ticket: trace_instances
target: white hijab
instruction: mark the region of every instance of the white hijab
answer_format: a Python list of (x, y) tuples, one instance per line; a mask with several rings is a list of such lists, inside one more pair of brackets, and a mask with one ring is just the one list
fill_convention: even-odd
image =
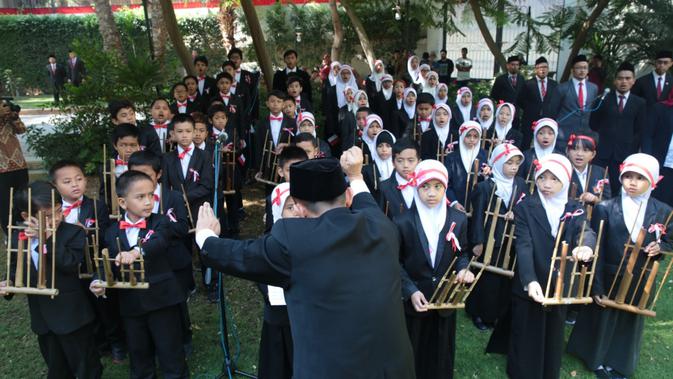
[(635, 153), (626, 158), (621, 167), (620, 172), (620, 183), (622, 175), (626, 172), (635, 172), (645, 177), (650, 184), (649, 188), (642, 194), (634, 197), (629, 196), (623, 188), (621, 190), (621, 202), (623, 213), (623, 219), (630, 236), (632, 242), (636, 241), (643, 225), (647, 206), (651, 193), (660, 179), (659, 174), (659, 164), (655, 157), (642, 153)]
[(423, 160), (417, 166), (414, 175), (417, 182), (414, 193), (414, 200), (424, 233), (428, 242), (429, 252), (433, 268), (435, 263), (437, 248), (441, 232), (446, 222), (447, 206), (446, 194), (436, 207), (431, 208), (427, 207), (421, 200), (417, 189), (429, 180), (436, 179), (443, 183), (444, 187), (447, 188), (448, 178), (448, 174), (447, 170), (443, 164), (435, 160)]
[(544, 171), (549, 171), (561, 181), (563, 185), (562, 189), (557, 193), (548, 198), (544, 197), (538, 190), (538, 194), (546, 213), (547, 219), (551, 227), (550, 231), (553, 237), (556, 237), (562, 216), (568, 201), (568, 190), (571, 179), (572, 171), (572, 166), (569, 160), (564, 155), (553, 153), (538, 160), (538, 164), (535, 173), (535, 181)]
[(385, 160), (380, 157), (376, 148), (379, 145), (381, 136), (384, 135), (389, 135), (392, 140), (391, 148), (396, 141), (395, 136), (387, 130), (382, 130), (375, 138), (375, 147), (371, 154), (374, 161), (379, 171), (381, 180), (386, 180), (395, 172), (393, 162), (392, 155)]
[[(357, 112), (358, 107), (357, 104), (357, 99), (355, 96), (357, 93), (356, 87), (346, 86), (343, 92), (343, 96), (345, 100), (345, 105), (349, 108), (347, 109), (355, 115)], [(353, 102), (349, 102), (348, 103), (346, 94), (348, 91), (352, 91), (354, 93), (354, 97)]]
[[(367, 101), (366, 107), (369, 107), (369, 99), (367, 94), (366, 91), (362, 90), (358, 90), (355, 94), (355, 103), (358, 104), (359, 102), (359, 98), (362, 96), (364, 96)], [(360, 107), (359, 105), (356, 106)]]
[[(537, 159), (544, 157), (554, 152), (556, 141), (556, 137), (558, 133), (558, 125), (556, 121), (550, 118), (542, 118), (534, 123), (534, 129), (533, 136), (534, 148)], [(537, 138), (537, 134), (543, 127), (547, 127), (551, 128), (554, 134), (554, 138), (552, 144), (546, 148), (544, 148), (538, 143)]]
[[(378, 92), (380, 92), (382, 87), (382, 78), (385, 74), (385, 67), (382, 60), (375, 60), (371, 73), (369, 77), (370, 80), (375, 83), (377, 93)], [(383, 69), (381, 73), (377, 73), (376, 71), (376, 67), (379, 63), (381, 65)]]
[(407, 70), (410, 77), (413, 83), (419, 84), (420, 82), (420, 64), (419, 65), (416, 69), (412, 69), (411, 63), (413, 59), (415, 59), (420, 63), (420, 59), (416, 56), (415, 55), (409, 57), (407, 63)]
[[(382, 84), (381, 89), (381, 91), (383, 94), (386, 101), (390, 99), (393, 95), (394, 85), (393, 85), (388, 89), (386, 89)], [(384, 74), (381, 78), (381, 82), (383, 85), (383, 82), (389, 81), (393, 82), (393, 78), (392, 76), (388, 74)]]
[(290, 194), (290, 182), (283, 182), (275, 187), (272, 191), (271, 195), (272, 213), (274, 223), (282, 218), (282, 212), (286, 201)]
[(428, 80), (431, 76), (435, 78), (438, 82), (438, 75), (435, 71), (430, 71), (427, 75), (425, 80), (423, 84), (421, 92), (424, 93), (428, 93), (432, 95), (434, 99), (435, 98), (437, 97), (438, 87), (438, 85), (432, 86), (428, 85)]
[(492, 168), (492, 175), (491, 180), (496, 184), (496, 195), (501, 198), (505, 207), (510, 205), (514, 182), (514, 177), (510, 178), (504, 175), (503, 170), (504, 164), (513, 157), (517, 156), (521, 156), (521, 163), (525, 158), (521, 151), (515, 146), (511, 144), (503, 143), (495, 147), (490, 158), (489, 164)]
[[(515, 115), (515, 106), (510, 103), (505, 102), (498, 105), (494, 116), (495, 120), (495, 124), (496, 138), (502, 140), (506, 139), (507, 134), (512, 127), (512, 123), (514, 119)], [(498, 116), (504, 106), (509, 107), (511, 112), (511, 118), (507, 125), (503, 126), (498, 122)]]
[[(427, 76), (431, 70), (431, 67), (427, 64), (421, 64), (419, 67), (419, 80), (417, 84), (421, 84), (421, 88), (426, 85), (427, 77)], [(428, 71), (428, 74), (427, 72), (426, 77), (423, 77), (422, 72), (424, 70)]]
[(472, 96), (472, 91), (467, 87), (461, 87), (457, 92), (455, 102), (463, 117), (463, 121), (467, 121), (471, 120), (471, 111), (473, 106), (472, 101), (467, 106), (463, 105), (461, 99), (464, 93), (468, 93)]
[(312, 133), (313, 137), (317, 138), (316, 128), (315, 117), (311, 112), (300, 112), (297, 118), (297, 123), (296, 134), (300, 134), (300, 126), (303, 122), (307, 121), (309, 122), (313, 125), (314, 129)]
[[(492, 126), (494, 119), (494, 106), (493, 101), (487, 98), (482, 98), (484, 99), (479, 100), (476, 114), (478, 119), (481, 126), (484, 131), (488, 130)], [(489, 106), (491, 110), (491, 114), (490, 118), (486, 120), (482, 120), (480, 115), (481, 111), (484, 106)]]
[(472, 168), (473, 163), (479, 153), (480, 149), (480, 143), (477, 143), (473, 148), (469, 149), (464, 145), (464, 140), (469, 131), (473, 130), (477, 132), (480, 139), (482, 134), (481, 126), (475, 121), (466, 121), (461, 125), (459, 130), (460, 134), (459, 139), (459, 149), (463, 166), (468, 174), (470, 173)]
[[(438, 137), (440, 144), (443, 148), (446, 144), (450, 131), (450, 122), (452, 117), (452, 113), (449, 106), (446, 104), (440, 104), (435, 106), (432, 114), (432, 118), (434, 129)], [(448, 112), (448, 122), (443, 127), (439, 127), (439, 124), (436, 118), (436, 113), (438, 109), (443, 109)]]
[(410, 87), (406, 87), (404, 91), (403, 102), (403, 108), (405, 111), (409, 119), (413, 118), (415, 114), (416, 102), (415, 100), (412, 106), (408, 105), (406, 101), (407, 95), (410, 93), (414, 93), (412, 94), (417, 95), (416, 90)]
[(334, 69), (336, 66), (340, 66), (340, 62), (336, 61), (333, 61), (330, 65), (330, 70), (328, 76), (329, 82), (331, 86), (337, 85), (336, 84), (338, 76), (339, 73), (335, 74), (334, 73)]
[(376, 135), (372, 139), (368, 135), (368, 129), (372, 123), (377, 122), (383, 130), (383, 122), (380, 116), (373, 114), (369, 114), (366, 119), (366, 124), (363, 130), (361, 140), (366, 143), (372, 155), (376, 152)]
[[(340, 108), (346, 105), (345, 92), (344, 92), (347, 87), (350, 87), (354, 89), (354, 93), (358, 87), (355, 79), (353, 71), (351, 67), (347, 65), (342, 65), (338, 76), (336, 80), (336, 84), (337, 104), (339, 108)], [(351, 74), (350, 78), (348, 82), (344, 82), (341, 77), (341, 73), (344, 71), (349, 71)]]
[[(448, 100), (448, 87), (447, 85), (443, 83), (439, 83), (437, 86), (437, 92), (435, 96), (435, 103), (438, 104), (447, 104)], [(439, 97), (439, 93), (441, 88), (445, 88), (447, 92), (447, 95), (443, 99)]]

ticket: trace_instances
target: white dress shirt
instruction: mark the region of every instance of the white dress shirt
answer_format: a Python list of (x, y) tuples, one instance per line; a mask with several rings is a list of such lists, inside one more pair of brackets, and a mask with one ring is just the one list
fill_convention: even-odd
[[(133, 227), (129, 227), (124, 230), (130, 247), (132, 247), (138, 245), (138, 239), (140, 228)], [(126, 213), (124, 218), (126, 222), (134, 224), (143, 220), (145, 219), (143, 218), (140, 219), (135, 222), (133, 222), (129, 219), (127, 214)]]
[[(187, 174), (190, 161), (194, 151), (194, 145), (192, 142), (189, 147), (190, 148), (189, 152), (185, 155), (183, 159), (180, 159), (181, 166), (182, 170), (183, 178), (187, 178)], [(181, 154), (184, 150), (182, 147), (178, 145), (178, 154)]]
[[(282, 120), (273, 120), (269, 119), (272, 138), (275, 147), (276, 146), (277, 146), (280, 135), (282, 123)], [(278, 115), (271, 115), (274, 117), (284, 117), (282, 112)]]
[[(79, 213), (80, 215), (81, 203), (80, 206), (76, 208), (71, 209), (70, 213), (66, 216), (64, 214), (64, 219), (66, 223), (71, 224), (76, 224), (78, 223)], [(64, 199), (62, 199), (62, 209), (64, 210), (69, 207), (73, 204), (69, 202)], [(82, 201), (83, 197), (80, 197), (79, 201)]]

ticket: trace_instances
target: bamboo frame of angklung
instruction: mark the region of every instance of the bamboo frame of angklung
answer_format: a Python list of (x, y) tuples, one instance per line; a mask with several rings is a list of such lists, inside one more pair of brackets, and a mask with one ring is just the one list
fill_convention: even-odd
[(220, 151), (222, 162), (224, 162), (225, 169), (224, 186), (222, 190), (222, 195), (231, 195), (235, 193), (235, 175), (236, 161), (237, 141), (237, 137), (235, 127), (233, 131), (232, 144), (232, 151), (226, 153), (220, 146)]
[[(472, 192), (476, 186), (478, 181), (478, 177), (480, 173), (480, 163), (478, 158), (474, 158), (472, 168), (467, 174), (465, 193), (465, 197), (463, 201), (465, 213), (468, 218), (472, 216), (471, 211), (471, 204), (470, 200)], [(471, 172), (474, 171), (474, 173)]]
[[(115, 257), (110, 257), (108, 248), (103, 248), (100, 255), (96, 252), (94, 258), (96, 269), (99, 274), (101, 283), (101, 287), (107, 288), (128, 289), (149, 289), (149, 284), (145, 278), (145, 270), (144, 259), (142, 255), (132, 264), (120, 264), (119, 269), (119, 277), (115, 279), (115, 274), (113, 270), (113, 265), (115, 261)], [(118, 254), (122, 251), (119, 237), (116, 240), (118, 250)], [(142, 251), (142, 244), (140, 240), (138, 246)], [(134, 266), (137, 262), (140, 266), (137, 270)], [(140, 275), (140, 280), (135, 276), (138, 274)]]
[[(86, 271), (82, 272), (80, 262), (79, 279), (89, 279), (93, 277), (94, 271), (93, 256), (95, 256), (95, 252), (99, 249), (100, 244), (99, 243), (100, 239), (99, 232), (98, 221), (97, 204), (98, 200), (94, 198), (93, 202), (94, 208), (94, 213), (95, 227), (83, 227), (87, 234), (87, 249), (84, 255), (84, 260)], [(94, 232), (92, 235), (88, 235), (90, 232)]]
[(185, 189), (184, 184), (181, 184), (181, 191), (187, 212), (190, 225), (190, 229), (189, 229), (188, 233), (195, 233), (196, 229), (192, 211), (189, 202), (186, 190)]
[[(13, 211), (14, 189), (13, 186), (10, 190), (7, 242), (7, 263), (6, 281), (13, 285), (2, 288), (5, 292), (9, 293), (33, 295), (55, 296), (59, 293), (55, 281), (55, 264), (57, 242), (55, 217), (51, 216), (51, 227), (47, 224), (44, 212), (38, 210), (38, 259), (36, 287), (31, 287), (31, 265), (33, 265), (31, 247), (33, 238), (29, 236), (27, 240), (18, 239), (17, 246), (13, 248), (13, 235), (15, 231), (20, 232), (25, 231), (28, 227), (13, 225)], [(49, 285), (46, 275), (47, 265), (45, 252), (47, 239), (46, 233), (51, 232), (51, 279)], [(32, 191), (28, 187), (28, 215), (32, 218)], [(16, 256), (15, 278), (13, 284), (11, 280), (11, 264), (13, 255)], [(52, 213), (56, 203), (54, 189), (51, 193)]]
[[(483, 273), (484, 269), (482, 268), (478, 271), (472, 283), (459, 283), (456, 281), (458, 273), (454, 268), (458, 258), (455, 256), (444, 275), (443, 275), (427, 305), (427, 309), (431, 310), (452, 309), (460, 309), (465, 307), (465, 301), (474, 288)], [(476, 259), (474, 256), (465, 269), (469, 271), (469, 268)]]
[[(103, 148), (103, 162), (104, 200), (107, 204), (109, 199), (110, 214), (108, 218), (117, 220), (121, 219), (121, 215), (117, 198), (116, 183), (117, 178), (114, 171), (115, 163), (114, 158), (107, 159), (107, 147), (104, 143)], [(109, 181), (110, 187), (110, 192), (108, 197), (108, 189), (107, 185)]]
[[(262, 158), (259, 171), (260, 175), (256, 177), (256, 181), (266, 184), (275, 186), (279, 184), (280, 180), (277, 172), (278, 160), (278, 154), (274, 151), (273, 141), (270, 137), (270, 129), (266, 131), (264, 146), (262, 154)], [(288, 137), (286, 142), (279, 141), (279, 143), (290, 143), (291, 137), (288, 132)], [(282, 135), (283, 131), (282, 128), (279, 132), (279, 140)]]
[[(497, 186), (493, 186), (491, 194), (489, 198), (488, 207), (485, 213), (487, 216), (484, 220), (483, 227), (486, 227), (489, 217), (491, 218), (491, 223), (486, 241), (487, 241), (483, 254), (484, 258), (482, 262), (475, 261), (471, 263), (471, 267), (482, 269), (486, 271), (511, 278), (514, 276), (514, 268), (516, 264), (516, 256), (512, 261), (510, 253), (515, 238), (514, 233), (515, 225), (499, 213), (502, 205), (502, 199), (498, 197), (493, 211), (490, 210)], [(499, 248), (494, 260), (492, 261), (495, 244), (495, 232), (497, 228), (497, 223), (499, 218), (504, 218), (505, 222)], [(509, 203), (508, 211), (512, 211), (517, 190), (515, 185)], [(501, 264), (499, 262), (503, 252), (503, 247), (505, 250), (505, 255)], [(507, 243), (504, 242), (507, 237)]]
[[(561, 241), (564, 229), (565, 221), (561, 221), (557, 235), (549, 270), (549, 274), (542, 304), (544, 306), (579, 304), (588, 304), (593, 302), (591, 295), (591, 290), (596, 269), (596, 265), (599, 258), (600, 242), (603, 231), (604, 221), (600, 222), (596, 246), (593, 252), (591, 267), (589, 270), (587, 262), (580, 262), (572, 257), (569, 253), (569, 244), (565, 241)], [(565, 273), (568, 268), (568, 263), (569, 259), (573, 261), (570, 278), (570, 283), (566, 285)], [(582, 224), (582, 228), (577, 246), (582, 246), (584, 241), (584, 231), (587, 223), (586, 220)], [(553, 295), (551, 292), (551, 286), (554, 271), (557, 271)], [(575, 287), (575, 278), (579, 278), (577, 285)], [(559, 255), (559, 245), (562, 249)], [(555, 268), (558, 261), (558, 270)], [(578, 265), (581, 266), (578, 273)]]
[[(634, 244), (632, 244), (629, 236), (624, 246), (624, 250), (621, 260), (607, 296), (602, 298), (601, 302), (608, 307), (641, 315), (649, 317), (656, 317), (655, 306), (673, 265), (673, 259), (669, 259), (666, 269), (661, 277), (659, 285), (655, 284), (661, 265), (660, 260), (647, 256), (639, 274), (634, 272), (638, 257), (643, 247), (646, 231), (642, 227)], [(657, 288), (652, 302), (648, 304), (653, 288)], [(664, 225), (668, 225), (673, 215), (673, 211), (668, 217)], [(665, 256), (673, 256), (673, 252), (660, 252)], [(632, 287), (633, 281), (637, 275), (637, 280)]]

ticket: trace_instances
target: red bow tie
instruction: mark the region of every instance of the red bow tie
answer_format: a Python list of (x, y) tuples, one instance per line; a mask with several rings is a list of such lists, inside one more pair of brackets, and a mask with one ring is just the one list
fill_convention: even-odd
[(206, 76), (204, 75), (202, 76), (200, 76), (198, 77), (199, 81), (204, 80), (205, 80)]
[(430, 122), (431, 120), (431, 118), (427, 117), (429, 118), (419, 118), (419, 121), (422, 122)]
[(223, 99), (229, 99), (230, 97), (230, 95), (228, 94), (224, 94), (220, 92), (220, 97)]
[(122, 165), (123, 166), (127, 166), (128, 164), (127, 162), (120, 159), (116, 159), (115, 161), (115, 165), (118, 166)]
[(194, 101), (195, 100), (197, 96), (195, 95), (192, 95), (188, 96), (188, 98), (190, 101)]
[(187, 101), (183, 102), (179, 102), (178, 100), (177, 105), (179, 107), (186, 107), (188, 105)]
[(270, 121), (282, 121), (283, 117), (281, 116), (269, 116)]
[(63, 211), (63, 215), (67, 217), (72, 211), (74, 209), (76, 209), (80, 207), (83, 201), (79, 200), (69, 206), (66, 206), (64, 210)]
[(146, 228), (146, 222), (145, 220), (141, 220), (136, 223), (131, 223), (124, 221), (120, 221), (119, 226), (120, 229), (122, 230), (135, 228), (142, 229)]
[(183, 152), (178, 154), (179, 159), (184, 159), (187, 154), (191, 151), (191, 147), (188, 147), (183, 149)]
[(408, 182), (404, 184), (398, 185), (397, 188), (398, 190), (402, 190), (409, 186), (414, 187), (416, 187), (417, 183), (417, 179), (415, 173), (412, 172), (408, 177)]
[(168, 123), (164, 123), (160, 124), (154, 124), (154, 129), (166, 129), (168, 125)]

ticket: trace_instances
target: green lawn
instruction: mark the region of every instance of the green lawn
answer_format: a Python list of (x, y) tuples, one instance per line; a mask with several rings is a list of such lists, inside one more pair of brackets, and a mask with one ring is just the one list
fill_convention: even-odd
[(25, 97), (19, 97), (12, 100), (23, 108), (21, 109), (37, 109), (50, 108), (54, 105), (53, 102), (53, 96), (49, 94), (50, 95), (44, 95)]
[[(45, 376), (45, 366), (38, 350), (35, 335), (30, 331), (28, 311), (25, 299), (20, 296), (11, 301), (0, 301), (0, 378), (33, 378)], [(257, 347), (261, 326), (262, 306), (261, 297), (255, 286), (248, 282), (226, 277), (225, 286), (231, 313), (236, 323), (241, 350), (238, 362), (240, 369), (255, 373), (257, 362)], [(671, 359), (673, 343), (673, 306), (670, 279), (658, 305), (658, 317), (647, 321), (639, 366), (636, 378), (666, 378), (673, 369)], [(191, 315), (194, 326), (194, 354), (189, 360), (189, 367), (193, 378), (217, 378), (221, 372), (223, 363), (218, 336), (218, 306), (206, 303), (201, 290), (190, 302)], [(461, 310), (458, 320), (455, 378), (505, 378), (505, 358), (497, 355), (486, 355), (482, 352), (489, 338), (489, 333), (477, 331)], [(263, 212), (260, 189), (256, 187), (244, 191), (244, 197), (249, 200), (245, 202), (248, 217), (243, 224), (243, 237), (251, 237), (258, 235), (262, 228), (261, 216)], [(566, 355), (563, 359), (562, 377), (593, 378), (592, 373), (586, 371), (578, 360)], [(114, 366), (109, 359), (104, 358), (105, 378), (128, 378), (127, 365)], [(0, 263), (0, 272), (4, 273), (4, 265)], [(232, 348), (236, 347), (232, 339)]]

